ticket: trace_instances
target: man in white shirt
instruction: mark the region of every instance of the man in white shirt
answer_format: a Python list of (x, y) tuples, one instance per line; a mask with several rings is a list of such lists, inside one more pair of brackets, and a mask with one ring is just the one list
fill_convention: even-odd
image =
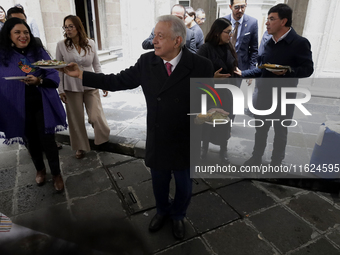
[[(41, 38), (40, 37), (39, 29), (37, 23), (34, 18), (33, 18), (29, 16), (26, 15), (28, 14), (25, 14), (27, 18), (26, 17), (27, 21), (26, 22), (29, 26), (31, 31), (34, 36), (35, 37)], [(22, 5), (21, 4), (17, 4), (13, 7), (21, 8), (24, 12), (25, 11)]]

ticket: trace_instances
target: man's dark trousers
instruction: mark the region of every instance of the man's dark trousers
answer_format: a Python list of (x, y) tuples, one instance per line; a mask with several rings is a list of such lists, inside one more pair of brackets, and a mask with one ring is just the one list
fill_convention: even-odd
[[(175, 170), (151, 169), (152, 181), (153, 186), (153, 190), (156, 202), (157, 213), (161, 215), (169, 215), (172, 219), (177, 220), (181, 220), (185, 217), (187, 208), (188, 208), (190, 202), (192, 191), (192, 181), (190, 178), (190, 168), (183, 170)], [(172, 172), (175, 178), (176, 186), (176, 192), (175, 197), (172, 203), (169, 200), (169, 185), (172, 177), (171, 176)]]
[[(285, 149), (287, 141), (287, 137), (288, 129), (287, 127), (281, 125), (281, 120), (273, 121), (274, 131), (275, 135), (274, 136), (273, 148), (272, 157), (272, 161), (277, 161), (281, 162), (285, 156)], [(255, 143), (253, 151), (253, 156), (260, 158), (263, 156), (266, 147), (268, 134), (270, 128), (272, 124), (272, 121), (264, 121), (263, 126), (259, 126), (263, 123), (257, 120), (256, 123)]]

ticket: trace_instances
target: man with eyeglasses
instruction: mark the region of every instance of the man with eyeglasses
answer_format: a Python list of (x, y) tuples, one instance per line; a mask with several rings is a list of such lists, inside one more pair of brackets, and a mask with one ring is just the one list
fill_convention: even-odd
[[(256, 125), (255, 142), (253, 150), (252, 157), (243, 164), (246, 166), (258, 166), (262, 164), (262, 159), (266, 146), (268, 133), (271, 125), (274, 125), (274, 138), (272, 155), (270, 164), (273, 166), (280, 166), (285, 156), (285, 150), (287, 142), (288, 129), (287, 126), (291, 125), (291, 121), (294, 111), (294, 104), (288, 104), (286, 107), (286, 114), (282, 115), (280, 92), (282, 88), (288, 87), (293, 88), (298, 86), (298, 78), (309, 77), (314, 72), (311, 48), (309, 41), (305, 38), (298, 35), (292, 27), (292, 10), (287, 4), (278, 4), (269, 10), (266, 24), (268, 34), (272, 36), (264, 45), (262, 53), (258, 60), (259, 64), (276, 64), (286, 66), (290, 66), (291, 70), (276, 70), (256, 69), (235, 72), (244, 77), (265, 77), (266, 79), (257, 80), (258, 94), (255, 109), (262, 110), (267, 110), (271, 108), (273, 95), (273, 88), (278, 89), (277, 104), (277, 108), (273, 113), (263, 116), (256, 116), (256, 119), (266, 120), (265, 119), (277, 120), (273, 124), (269, 121), (264, 121), (264, 126)], [(289, 99), (296, 99), (296, 93), (287, 93), (286, 97)], [(280, 78), (274, 80), (266, 78)], [(285, 125), (281, 125), (283, 120)]]
[(202, 8), (198, 8), (196, 11), (196, 18), (195, 20), (197, 24), (201, 26), (205, 21), (206, 20), (206, 16), (205, 12)]
[(245, 14), (245, 12), (247, 5), (247, 0), (230, 0), (230, 4), (229, 6), (232, 12), (232, 13), (223, 17), (231, 21), (233, 28), (233, 32), (231, 41), (235, 48), (238, 58), (238, 66), (240, 70), (254, 69), (256, 66), (258, 54), (258, 23), (257, 19)]
[[(186, 28), (186, 38), (185, 45), (191, 52), (195, 53), (197, 52), (196, 43), (195, 33), (188, 28)], [(171, 11), (171, 15), (173, 15), (177, 17), (183, 21), (183, 23), (184, 23), (186, 11), (184, 7), (180, 4), (176, 4), (172, 7)], [(142, 48), (146, 50), (149, 49), (154, 49), (153, 41), (154, 35), (154, 27), (149, 37), (142, 42)]]

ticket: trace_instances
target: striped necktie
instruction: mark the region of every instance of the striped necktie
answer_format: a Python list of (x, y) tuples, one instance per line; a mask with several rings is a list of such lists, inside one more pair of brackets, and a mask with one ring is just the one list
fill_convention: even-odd
[(234, 30), (232, 36), (231, 42), (234, 47), (235, 47), (237, 39), (238, 31), (239, 22), (236, 22), (235, 25)]

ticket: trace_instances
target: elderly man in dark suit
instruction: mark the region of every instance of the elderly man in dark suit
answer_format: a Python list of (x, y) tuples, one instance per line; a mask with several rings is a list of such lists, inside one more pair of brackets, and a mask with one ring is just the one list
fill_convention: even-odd
[[(184, 238), (185, 229), (183, 221), (190, 201), (192, 189), (192, 182), (190, 178), (190, 122), (194, 120), (187, 115), (190, 111), (190, 78), (197, 77), (213, 77), (213, 67), (209, 60), (190, 52), (184, 45), (186, 30), (184, 22), (172, 15), (159, 16), (154, 32), (153, 43), (156, 51), (142, 54), (135, 65), (116, 75), (112, 74), (108, 75), (80, 71), (77, 65), (73, 63), (63, 70), (67, 75), (83, 79), (83, 85), (113, 91), (132, 89), (141, 85), (146, 99), (147, 107), (147, 134), (145, 164), (151, 168), (152, 181), (157, 210), (157, 213), (150, 222), (149, 230), (153, 232), (159, 230), (166, 220), (170, 217), (173, 223), (173, 233), (176, 238), (180, 239)], [(172, 172), (176, 183), (176, 194), (173, 202), (169, 203), (169, 186)]]
[[(197, 52), (196, 43), (195, 32), (191, 30), (188, 28), (186, 28), (186, 35), (185, 44), (188, 49), (192, 52), (195, 53)], [(186, 14), (185, 8), (181, 5), (177, 4), (172, 7), (171, 11), (171, 15), (173, 15), (177, 17), (183, 21), (184, 23), (185, 17), (185, 12)], [(154, 31), (154, 27), (149, 37), (142, 42), (142, 48), (146, 50), (149, 49), (154, 49), (153, 41), (154, 35), (155, 37)]]
[(256, 19), (244, 13), (247, 6), (247, 0), (230, 0), (230, 4), (229, 6), (232, 12), (232, 13), (223, 17), (231, 21), (233, 28), (233, 32), (231, 41), (235, 48), (236, 52), (238, 56), (238, 66), (240, 70), (254, 69), (256, 67), (258, 54), (258, 23)]
[[(272, 104), (272, 88), (278, 88), (278, 95), (277, 108), (272, 114), (264, 116), (256, 116), (256, 119), (279, 119), (274, 122), (274, 134), (273, 150), (270, 164), (273, 166), (280, 166), (285, 156), (285, 150), (287, 141), (287, 137), (289, 121), (285, 121), (285, 126), (281, 125), (281, 121), (292, 119), (294, 111), (294, 105), (290, 104), (286, 106), (286, 115), (281, 114), (281, 88), (290, 87), (297, 87), (299, 78), (309, 77), (314, 72), (313, 65), (311, 47), (310, 43), (306, 38), (299, 36), (291, 26), (292, 22), (292, 10), (287, 4), (278, 4), (269, 10), (266, 24), (268, 33), (272, 36), (264, 46), (263, 52), (259, 59), (259, 64), (264, 64), (268, 63), (286, 66), (290, 66), (291, 70), (284, 69), (280, 71), (261, 69), (257, 69), (241, 71), (236, 72), (244, 77), (255, 76), (265, 77), (266, 79), (257, 80), (258, 96), (255, 109), (260, 110), (266, 110), (271, 108)], [(245, 165), (261, 165), (267, 141), (268, 132), (272, 123), (271, 121), (264, 121), (264, 125), (256, 127), (255, 142), (252, 157), (243, 164)], [(296, 98), (296, 93), (287, 93), (287, 98), (293, 99)], [(275, 80), (266, 78), (280, 78)]]

